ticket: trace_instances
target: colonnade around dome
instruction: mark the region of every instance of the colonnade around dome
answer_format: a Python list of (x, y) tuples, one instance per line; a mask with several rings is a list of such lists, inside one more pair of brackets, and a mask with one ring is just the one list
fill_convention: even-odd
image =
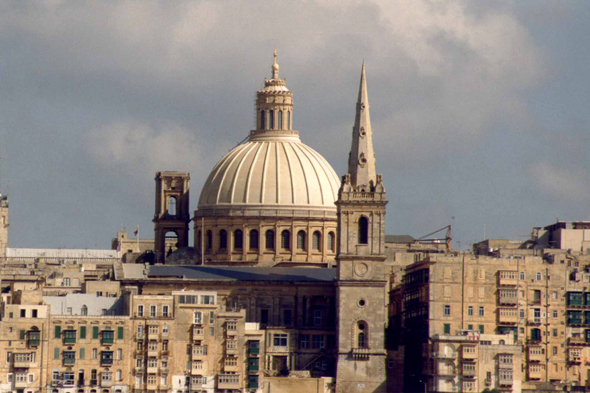
[(208, 264), (221, 264), (234, 263), (241, 265), (276, 266), (307, 266), (311, 265), (326, 266), (333, 266), (336, 252), (336, 223), (332, 221), (267, 220), (258, 218), (235, 220), (227, 218), (204, 218), (200, 220), (195, 220), (195, 232), (194, 244), (201, 258)]

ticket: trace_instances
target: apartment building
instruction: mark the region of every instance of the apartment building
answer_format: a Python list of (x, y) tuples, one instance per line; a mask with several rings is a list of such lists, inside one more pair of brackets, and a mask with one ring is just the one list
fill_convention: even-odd
[[(590, 333), (590, 269), (588, 256), (581, 255), (540, 253), (540, 256), (494, 257), (470, 254), (450, 255), (432, 255), (408, 267), (402, 284), (395, 286), (390, 294), (392, 321), (390, 336), (397, 344), (404, 344), (404, 373), (406, 390), (419, 389), (422, 380), (434, 389), (436, 384), (430, 371), (433, 338), (437, 335), (457, 335), (460, 330), (476, 331), (480, 334), (511, 334), (516, 344), (523, 346), (523, 391), (538, 391), (566, 385), (573, 389), (588, 385)], [(456, 385), (450, 390), (437, 385), (437, 391), (461, 391), (463, 387)], [(501, 386), (503, 390), (515, 391), (515, 387)]]

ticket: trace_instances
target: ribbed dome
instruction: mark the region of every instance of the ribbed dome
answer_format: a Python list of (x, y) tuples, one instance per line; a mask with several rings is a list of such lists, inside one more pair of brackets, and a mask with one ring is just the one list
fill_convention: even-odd
[(334, 211), (340, 182), (335, 172), (328, 162), (318, 153), (300, 141), (296, 131), (291, 131), (279, 136), (276, 132), (266, 134), (251, 135), (250, 139), (232, 150), (215, 166), (203, 187), (198, 206), (199, 209), (220, 207), (251, 208), (277, 208)]

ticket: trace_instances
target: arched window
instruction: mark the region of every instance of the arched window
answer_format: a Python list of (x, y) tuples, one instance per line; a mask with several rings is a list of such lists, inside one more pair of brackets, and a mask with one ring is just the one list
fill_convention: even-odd
[(329, 232), (328, 237), (328, 242), (327, 246), (329, 251), (331, 252), (335, 252), (335, 248), (334, 250), (335, 244), (335, 233), (333, 232)]
[(278, 113), (278, 129), (283, 129), (283, 111), (280, 110)]
[(264, 130), (265, 128), (265, 112), (264, 110), (260, 112), (260, 129)]
[(168, 209), (167, 211), (169, 216), (176, 216), (177, 214), (177, 198), (172, 196), (168, 198)]
[(291, 113), (289, 110), (287, 113), (287, 127), (290, 131), (292, 126), (291, 123)]
[(219, 249), (226, 249), (227, 247), (227, 233), (226, 231), (222, 229), (219, 233)]
[(305, 231), (301, 230), (297, 233), (297, 249), (301, 250), (305, 250), (306, 248), (306, 235)]
[(85, 316), (88, 315), (88, 307), (85, 305), (84, 304), (81, 308), (81, 315)]
[(361, 321), (362, 322), (358, 322), (357, 327), (357, 347), (360, 348), (367, 348), (368, 346), (368, 331), (366, 323)]
[(283, 230), (281, 234), (281, 249), (288, 250), (290, 249), (290, 231), (288, 230)]
[(240, 251), (243, 247), (243, 234), (242, 230), (238, 229), (234, 231), (234, 249), (236, 250), (240, 249)]
[(206, 239), (206, 247), (207, 251), (211, 251), (212, 249), (212, 233), (209, 229), (206, 233), (207, 238)]
[(275, 235), (273, 230), (267, 230), (265, 236), (266, 234), (266, 249), (270, 250), (274, 250), (275, 246), (275, 240), (274, 242), (275, 236), (273, 235)]
[(63, 281), (63, 286), (69, 287), (70, 285), (70, 278), (64, 278)]
[(249, 243), (250, 249), (255, 250), (257, 250), (259, 247), (259, 234), (257, 230), (254, 229), (250, 231), (250, 238)]
[(170, 231), (165, 234), (165, 244), (166, 256), (170, 255), (170, 254), (178, 248), (178, 237), (177, 233), (173, 231)]
[(275, 111), (271, 110), (269, 112), (269, 129), (274, 130), (275, 126), (274, 121), (274, 112)]
[(315, 250), (319, 251), (321, 248), (321, 234), (319, 231), (315, 231), (313, 234), (312, 243), (312, 249)]
[(365, 216), (361, 216), (358, 223), (358, 234), (359, 238), (358, 240), (359, 244), (368, 244), (368, 237), (369, 225), (368, 220)]

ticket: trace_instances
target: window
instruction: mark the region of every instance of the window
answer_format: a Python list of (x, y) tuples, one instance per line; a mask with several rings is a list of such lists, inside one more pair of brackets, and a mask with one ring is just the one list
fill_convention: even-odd
[(209, 324), (213, 324), (214, 322), (214, 313), (215, 312), (211, 311), (209, 313)]
[(257, 230), (254, 229), (250, 231), (249, 248), (252, 250), (257, 250), (259, 247), (259, 234)]
[(164, 305), (163, 307), (162, 305), (162, 316), (164, 317), (168, 317), (169, 315), (169, 307), (168, 305)]
[(558, 312), (557, 310), (553, 310), (552, 312), (552, 316), (554, 319), (558, 318)]
[(82, 360), (86, 359), (85, 358), (85, 348), (80, 348), (79, 354), (79, 358)]
[(271, 130), (275, 128), (274, 119), (274, 112), (275, 111), (271, 110), (269, 112), (269, 129), (271, 129)]
[(237, 329), (237, 322), (235, 321), (227, 321), (226, 323), (226, 327), (228, 331), (236, 331)]
[(473, 325), (472, 324), (468, 324), (467, 327), (468, 330), (473, 330)]
[(541, 291), (539, 290), (534, 290), (533, 295), (533, 299), (534, 303), (540, 303), (541, 301)]
[(536, 275), (536, 279), (537, 281), (541, 281), (542, 279), (542, 274), (539, 272), (537, 272)]
[(144, 315), (144, 306), (142, 305), (138, 305), (137, 308), (137, 316), (139, 317), (143, 317)]
[(288, 335), (286, 334), (279, 334), (275, 333), (273, 336), (273, 346), (283, 346), (283, 347), (287, 346)]
[(266, 233), (266, 249), (269, 250), (274, 250), (275, 246), (274, 245), (274, 231), (272, 230), (267, 230)]
[(479, 325), (479, 331), (482, 335), (484, 332), (484, 325)]
[(210, 327), (209, 330), (209, 334), (210, 336), (214, 336), (214, 327)]
[(446, 323), (444, 324), (443, 325), (443, 330), (444, 334), (450, 334), (450, 324)]
[(325, 347), (325, 336), (323, 335), (313, 335), (312, 338), (312, 348), (315, 349), (321, 349)]
[(98, 352), (96, 348), (93, 348), (92, 350), (92, 354), (91, 358), (93, 359), (97, 359), (98, 357)]
[(306, 236), (305, 231), (301, 230), (297, 233), (297, 249), (300, 250), (305, 250), (306, 248)]
[(241, 250), (243, 247), (243, 232), (239, 229), (238, 229), (234, 231), (234, 250)]
[(64, 386), (73, 386), (74, 384), (74, 372), (64, 372), (63, 375), (63, 380)]
[(168, 351), (168, 341), (163, 341), (162, 344), (162, 351)]
[(207, 305), (214, 304), (215, 304), (215, 297), (212, 295), (201, 295), (201, 304)]
[(264, 325), (268, 324), (269, 322), (269, 310), (267, 309), (262, 309), (260, 310), (261, 314), (260, 323)]
[(281, 234), (281, 249), (288, 250), (290, 249), (290, 231), (288, 230), (283, 230)]
[(193, 314), (193, 323), (196, 324), (201, 324), (202, 322), (202, 312), (198, 311), (195, 311)]
[(368, 228), (369, 224), (367, 218), (363, 216), (362, 215), (359, 219), (358, 226), (358, 234), (359, 238), (358, 240), (359, 244), (368, 244)]
[(291, 129), (291, 113), (289, 110), (287, 113), (288, 117), (287, 115), (287, 123), (288, 129)]
[(151, 334), (158, 334), (159, 332), (159, 326), (157, 325), (150, 325), (148, 328), (148, 333)]
[(60, 348), (56, 347), (55, 349), (54, 347), (54, 358), (55, 360), (59, 360), (60, 358)]
[(525, 272), (520, 272), (520, 280), (525, 280)]
[(283, 315), (284, 325), (288, 327), (290, 327), (292, 324), (292, 310), (288, 309), (283, 311)]
[(556, 346), (553, 346), (552, 349), (552, 353), (553, 355), (557, 355), (558, 349)]
[(222, 250), (226, 249), (227, 247), (227, 232), (224, 230), (220, 230), (219, 235), (219, 249)]
[(154, 358), (149, 358), (148, 360), (147, 367), (150, 368), (154, 368), (158, 367), (158, 359)]
[(538, 341), (542, 340), (541, 339), (541, 330), (537, 328), (533, 328), (532, 330), (531, 328), (531, 340)]
[(116, 373), (116, 381), (122, 381), (122, 370), (117, 370)]
[(32, 311), (32, 318), (37, 318), (38, 316), (38, 310), (34, 309)]
[(467, 311), (468, 316), (473, 316), (473, 306), (468, 306), (468, 313)]
[(168, 325), (163, 325), (162, 328), (162, 334), (164, 335), (168, 335), (169, 331), (169, 329)]
[(54, 333), (54, 338), (61, 338), (61, 326), (55, 326)]
[(122, 326), (118, 326), (120, 327), (117, 327), (117, 339), (124, 339), (124, 328)]
[(156, 316), (156, 307), (155, 305), (151, 305), (150, 308), (150, 316), (151, 318), (155, 318)]
[(519, 316), (520, 318), (524, 318), (525, 316), (525, 311), (524, 309), (520, 309), (519, 312)]
[(553, 337), (557, 337), (558, 335), (558, 330), (554, 328), (553, 330), (552, 328), (552, 333)]
[(212, 249), (212, 242), (213, 244), (212, 237), (212, 233), (209, 229), (206, 233), (207, 240), (206, 245), (206, 250), (210, 252)]
[(483, 306), (479, 306), (478, 311), (478, 315), (479, 317), (483, 317), (484, 315), (484, 308)]
[(329, 232), (328, 237), (328, 241), (327, 248), (328, 246), (328, 251), (333, 252), (335, 252), (335, 236), (334, 232)]
[(168, 198), (168, 212), (167, 210), (168, 215), (172, 216), (176, 216), (177, 214), (177, 201), (176, 197), (172, 196)]
[(88, 315), (88, 307), (85, 305), (83, 305), (81, 309), (81, 315), (84, 316)]
[(310, 348), (310, 335), (306, 334), (301, 334), (300, 337), (300, 348), (302, 349), (306, 349)]
[(265, 128), (265, 112), (263, 109), (260, 114), (260, 129), (264, 130)]
[(321, 310), (314, 310), (313, 315), (313, 322), (314, 326), (319, 326), (323, 325), (323, 311)]
[(278, 129), (283, 129), (283, 111), (280, 110), (278, 113)]
[(312, 249), (317, 251), (321, 250), (321, 235), (319, 231), (315, 231), (313, 234), (312, 243)]
[(70, 278), (64, 278), (63, 282), (63, 286), (65, 286), (69, 287), (70, 285)]
[(113, 351), (101, 351), (101, 365), (112, 365), (113, 363)]
[(450, 316), (451, 314), (451, 306), (449, 305), (444, 305), (443, 311), (443, 315), (446, 316)]

